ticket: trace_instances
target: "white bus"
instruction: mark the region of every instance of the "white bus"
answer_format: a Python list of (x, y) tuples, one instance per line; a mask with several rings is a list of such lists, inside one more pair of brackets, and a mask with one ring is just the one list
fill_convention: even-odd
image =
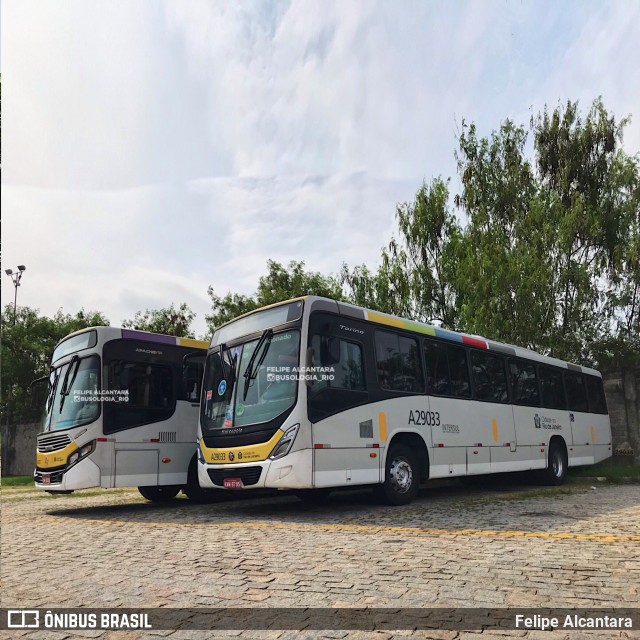
[(389, 504), (405, 504), (415, 497), (421, 480), (536, 469), (553, 485), (564, 481), (568, 466), (592, 464), (611, 456), (611, 433), (601, 375), (595, 370), (546, 357), (532, 351), (407, 320), (323, 298), (305, 297), (252, 312), (218, 328), (210, 345), (204, 374), (199, 425), (198, 473), (201, 487), (236, 489), (272, 488), (296, 490), (302, 497), (319, 498), (334, 487), (373, 485)]
[(111, 488), (137, 486), (143, 497), (153, 501), (171, 500), (182, 489), (195, 500), (203, 497), (198, 484), (195, 459), (199, 396), (207, 342), (112, 327), (97, 327), (82, 330), (67, 336), (56, 347), (52, 355), (47, 394), (46, 409), (42, 432), (38, 435), (34, 479), (36, 488), (52, 493), (68, 492), (93, 487)]

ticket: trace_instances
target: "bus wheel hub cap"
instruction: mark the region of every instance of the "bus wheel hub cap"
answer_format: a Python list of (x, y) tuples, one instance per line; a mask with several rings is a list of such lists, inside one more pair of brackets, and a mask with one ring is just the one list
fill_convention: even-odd
[(413, 476), (412, 469), (408, 462), (403, 459), (397, 459), (392, 462), (390, 470), (391, 481), (395, 489), (401, 493), (408, 491), (412, 483)]

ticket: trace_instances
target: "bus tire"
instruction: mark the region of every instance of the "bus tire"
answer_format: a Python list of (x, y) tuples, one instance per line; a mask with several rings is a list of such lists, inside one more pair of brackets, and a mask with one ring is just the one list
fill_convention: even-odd
[(311, 505), (318, 505), (325, 502), (331, 493), (332, 489), (330, 488), (318, 488), (316, 489), (304, 489), (293, 491), (297, 498), (306, 504)]
[(180, 491), (181, 487), (177, 486), (148, 486), (144, 487), (138, 487), (140, 494), (146, 499), (152, 502), (167, 502), (173, 499)]
[(547, 485), (556, 486), (563, 484), (566, 478), (568, 465), (567, 454), (563, 446), (558, 442), (552, 442), (549, 447), (548, 462), (547, 468), (543, 472), (543, 480)]
[(198, 478), (197, 461), (194, 456), (189, 466), (187, 484), (183, 487), (183, 491), (190, 501), (197, 504), (205, 504), (218, 501), (221, 497), (223, 490), (209, 489), (202, 488), (199, 484)]
[(410, 448), (403, 444), (398, 444), (391, 447), (387, 456), (385, 467), (385, 481), (376, 488), (377, 495), (385, 502), (390, 505), (396, 506), (408, 504), (416, 497), (419, 488), (420, 470), (416, 456)]

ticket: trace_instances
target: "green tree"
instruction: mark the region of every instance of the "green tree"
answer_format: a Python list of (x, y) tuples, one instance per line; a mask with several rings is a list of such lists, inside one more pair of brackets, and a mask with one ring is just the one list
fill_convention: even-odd
[(133, 319), (123, 320), (122, 327), (180, 337), (185, 337), (194, 338), (191, 328), (191, 324), (196, 314), (190, 309), (186, 303), (182, 303), (177, 308), (173, 302), (169, 307), (150, 310), (148, 309), (144, 312), (138, 311)]
[(448, 182), (436, 177), (429, 186), (423, 182), (412, 203), (400, 203), (395, 210), (400, 238), (392, 238), (388, 246), (382, 250), (382, 262), (377, 272), (372, 272), (363, 264), (351, 270), (344, 264), (342, 271), (342, 282), (346, 285), (350, 298), (354, 303), (381, 311), (425, 321), (436, 321), (452, 328), (455, 324), (455, 292), (452, 287), (452, 272), (455, 249), (460, 239), (460, 226), (450, 208)]
[(38, 310), (26, 306), (17, 308), (15, 326), (13, 322), (13, 305), (5, 305), (2, 314), (2, 379), (3, 421), (16, 422), (33, 416), (30, 398), (30, 382), (48, 373), (52, 352), (57, 343), (69, 334), (84, 328), (95, 326), (106, 326), (110, 322), (99, 312), (82, 310), (75, 314), (65, 314), (60, 310), (51, 318), (40, 315)]
[(622, 147), (623, 133), (629, 119), (616, 120), (597, 99), (584, 117), (574, 101), (532, 116), (528, 129), (507, 120), (488, 137), (479, 136), (475, 124), (463, 123), (455, 156), (462, 188), (453, 198), (457, 217), (450, 209), (447, 183), (440, 179), (420, 188), (413, 203), (397, 207), (398, 234), (382, 252), (382, 264), (375, 272), (362, 265), (352, 269), (343, 266), (342, 276), (353, 301), (370, 307), (533, 348), (557, 357), (586, 364), (640, 361), (640, 164), (638, 155), (629, 156)]
[(314, 295), (327, 297), (340, 300), (344, 299), (340, 282), (332, 276), (325, 276), (318, 272), (305, 271), (304, 262), (291, 261), (287, 267), (273, 260), (267, 262), (268, 273), (260, 277), (256, 293), (250, 296), (228, 293), (222, 297), (217, 295), (211, 286), (207, 289), (212, 302), (212, 314), (205, 317), (211, 334), (217, 327), (243, 314), (264, 306), (307, 295)]

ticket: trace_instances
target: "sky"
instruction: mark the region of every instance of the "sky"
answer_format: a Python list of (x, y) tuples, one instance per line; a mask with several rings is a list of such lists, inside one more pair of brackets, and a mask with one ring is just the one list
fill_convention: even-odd
[[(199, 337), (207, 332), (204, 317), (210, 310), (207, 286), (218, 292), (253, 293), (268, 261), (303, 260), (309, 270), (336, 274), (343, 263), (375, 266), (394, 229), (395, 204), (412, 200), (423, 180), (450, 176), (453, 193), (459, 188), (453, 151), (462, 120), (476, 122), (481, 135), (487, 135), (508, 117), (523, 125), (543, 107), (578, 99), (584, 111), (598, 95), (617, 117), (633, 115), (623, 143), (628, 153), (640, 152), (640, 2), (570, 1), (360, 1), (104, 0), (1, 0), (0, 67), (2, 75), (2, 269), (26, 265), (17, 301), (52, 316), (56, 311), (100, 310), (117, 326), (140, 310), (185, 302), (197, 313), (194, 329)], [(13, 283), (2, 273), (2, 303), (13, 302)]]

